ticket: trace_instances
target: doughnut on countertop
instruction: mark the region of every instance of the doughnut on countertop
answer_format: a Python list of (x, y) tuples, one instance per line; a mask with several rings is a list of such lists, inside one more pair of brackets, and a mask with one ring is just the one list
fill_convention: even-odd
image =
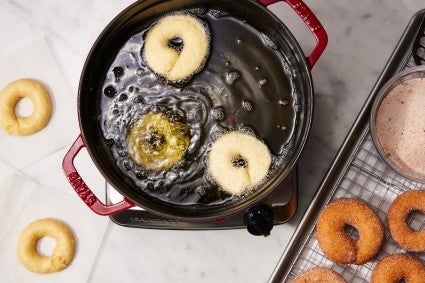
[[(0, 126), (4, 131), (10, 135), (24, 136), (36, 133), (45, 127), (49, 120), (51, 114), (52, 108), (50, 97), (48, 92), (44, 86), (37, 81), (30, 79), (18, 79), (7, 84), (0, 92)], [(17, 117), (15, 114), (15, 107), (19, 99), (23, 98), (26, 97), (31, 100), (34, 109), (32, 115), (25, 117)]]
[(371, 283), (390, 283), (399, 282), (402, 280), (407, 283), (421, 283), (425, 282), (425, 267), (424, 263), (417, 259), (412, 256), (405, 254), (393, 254), (385, 257), (380, 260), (377, 264), (372, 272), (371, 279)]
[(408, 251), (421, 252), (425, 251), (425, 230), (415, 231), (410, 228), (406, 222), (409, 215), (412, 211), (420, 211), (425, 214), (425, 191), (419, 190), (412, 190), (401, 194), (392, 203), (388, 211), (388, 224), (392, 238), (402, 247)]
[[(61, 271), (69, 265), (74, 257), (75, 247), (75, 239), (73, 233), (67, 225), (61, 221), (49, 218), (37, 220), (29, 224), (20, 234), (17, 247), (17, 255), (21, 263), (29, 270), (35, 273), (43, 274), (48, 273)], [(57, 242), (50, 256), (46, 256), (39, 254), (36, 247), (37, 241), (46, 236), (52, 237)]]
[[(327, 205), (318, 217), (316, 232), (319, 245), (326, 256), (331, 260), (340, 264), (355, 264), (360, 265), (365, 263), (372, 259), (379, 251), (384, 239), (384, 227), (380, 218), (365, 202), (359, 200), (348, 198), (340, 198)], [(359, 235), (359, 239), (352, 239), (344, 230), (346, 226), (351, 226), (358, 230)]]

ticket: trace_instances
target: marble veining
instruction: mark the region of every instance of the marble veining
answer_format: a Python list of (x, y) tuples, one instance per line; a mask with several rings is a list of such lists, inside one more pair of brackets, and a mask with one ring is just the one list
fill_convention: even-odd
[[(312, 70), (315, 92), (315, 114), (310, 137), (299, 163), (300, 184), (299, 191), (299, 210), (289, 223), (275, 227), (270, 237), (257, 239), (243, 230), (189, 232), (130, 229), (110, 223), (87, 282), (218, 282), (266, 282), (273, 270), (338, 149), (343, 141), (380, 73), (411, 17), (418, 11), (425, 8), (424, 0), (375, 0), (353, 1), (327, 0), (306, 0), (306, 4), (310, 6), (324, 26), (329, 36), (328, 48)], [(0, 4), (0, 58), (37, 38), (46, 37), (53, 50), (73, 92), (76, 97), (80, 74), (87, 54), (98, 35), (112, 18), (134, 1), (128, 0), (55, 1), (41, 0), (2, 0)], [(66, 148), (22, 170), (27, 174), (49, 187), (74, 195), (62, 174), (60, 164)], [(269, 7), (292, 31), (305, 51), (309, 53), (315, 43), (310, 33), (284, 2)], [(83, 156), (81, 161), (89, 185), (95, 186), (100, 194), (104, 188), (103, 182), (88, 156)]]

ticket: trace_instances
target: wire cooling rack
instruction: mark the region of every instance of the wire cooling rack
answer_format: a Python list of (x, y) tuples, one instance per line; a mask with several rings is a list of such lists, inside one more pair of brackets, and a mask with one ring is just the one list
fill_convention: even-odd
[[(425, 189), (425, 185), (405, 178), (394, 171), (382, 160), (373, 142), (368, 122), (372, 102), (380, 87), (395, 73), (416, 65), (412, 55), (413, 40), (418, 33), (418, 28), (425, 21), (425, 9), (413, 17), (411, 21), (371, 94), (338, 155), (296, 232), (288, 247), (282, 257), (271, 278), (271, 282), (291, 282), (300, 274), (307, 269), (318, 266), (327, 267), (342, 275), (349, 282), (368, 282), (372, 271), (378, 260), (388, 254), (401, 253), (407, 253), (391, 238), (387, 224), (387, 213), (390, 206), (396, 197), (405, 191), (413, 189)], [(330, 202), (340, 197), (348, 197), (362, 200), (369, 204), (377, 213), (383, 222), (385, 229), (385, 238), (384, 243), (379, 253), (374, 259), (363, 265), (339, 265), (326, 258), (318, 244), (315, 232), (315, 223), (319, 212)], [(409, 216), (408, 222), (410, 227), (415, 230), (425, 230), (425, 216), (420, 213), (414, 213)], [(425, 253), (412, 253), (418, 258), (425, 260)], [(345, 231), (355, 238), (357, 230)]]
[[(389, 206), (398, 195), (407, 190), (414, 189), (425, 189), (425, 184), (420, 183), (409, 180), (399, 175), (387, 166), (378, 154), (373, 142), (369, 130), (367, 132), (355, 153), (349, 165), (342, 176), (332, 196), (329, 201), (342, 197), (347, 197), (360, 199), (368, 203), (378, 214), (384, 223), (385, 229), (385, 240), (382, 248), (376, 259), (369, 262), (363, 265), (338, 265), (326, 258), (318, 244), (315, 232), (315, 225), (310, 229), (309, 234), (293, 265), (287, 279), (292, 280), (298, 275), (309, 268), (317, 266), (322, 266), (330, 268), (340, 274), (349, 282), (368, 282), (370, 274), (378, 259), (388, 254), (401, 253), (405, 251), (396, 244), (392, 239), (389, 233), (386, 223), (386, 217)], [(416, 230), (425, 229), (425, 222), (423, 216), (418, 213), (411, 216), (409, 226)], [(425, 254), (416, 254), (414, 255), (425, 260)], [(350, 232), (354, 234), (355, 230)]]

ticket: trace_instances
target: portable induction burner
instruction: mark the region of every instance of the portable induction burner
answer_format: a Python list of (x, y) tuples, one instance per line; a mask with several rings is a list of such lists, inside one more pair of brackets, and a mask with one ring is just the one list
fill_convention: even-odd
[[(214, 221), (194, 222), (188, 222), (165, 218), (158, 216), (138, 207), (134, 207), (127, 210), (110, 216), (111, 220), (117, 224), (128, 227), (152, 229), (193, 230), (218, 230), (247, 228), (250, 233), (254, 235), (269, 235), (273, 225), (277, 225), (285, 223), (295, 214), (297, 206), (297, 187), (298, 183), (297, 176), (297, 168), (295, 167), (287, 177), (265, 198), (259, 203), (243, 212), (225, 218), (221, 218)], [(123, 197), (118, 193), (108, 184), (106, 187), (106, 200), (108, 204), (113, 204), (121, 201)]]

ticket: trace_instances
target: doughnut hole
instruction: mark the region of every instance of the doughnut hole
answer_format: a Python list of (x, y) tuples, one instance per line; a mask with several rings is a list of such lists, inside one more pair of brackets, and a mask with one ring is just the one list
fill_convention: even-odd
[(182, 38), (178, 36), (174, 37), (168, 41), (168, 46), (173, 49), (176, 50), (177, 53), (180, 54), (184, 47), (184, 42)]
[(16, 102), (14, 112), (16, 117), (27, 117), (31, 116), (34, 111), (34, 107), (32, 101), (27, 97), (22, 97)]
[(56, 245), (56, 242), (54, 238), (48, 236), (44, 236), (37, 240), (36, 247), (36, 249), (37, 253), (43, 256), (51, 256)]
[(359, 232), (354, 226), (347, 224), (344, 227), (344, 233), (346, 234), (354, 241), (358, 240), (360, 236), (359, 233)]
[(234, 167), (241, 168), (246, 168), (248, 167), (248, 163), (247, 159), (240, 155), (236, 155), (232, 158), (231, 162)]
[(406, 222), (408, 226), (412, 231), (419, 232), (425, 229), (425, 214), (423, 211), (417, 210), (413, 210), (407, 215), (406, 220)]

